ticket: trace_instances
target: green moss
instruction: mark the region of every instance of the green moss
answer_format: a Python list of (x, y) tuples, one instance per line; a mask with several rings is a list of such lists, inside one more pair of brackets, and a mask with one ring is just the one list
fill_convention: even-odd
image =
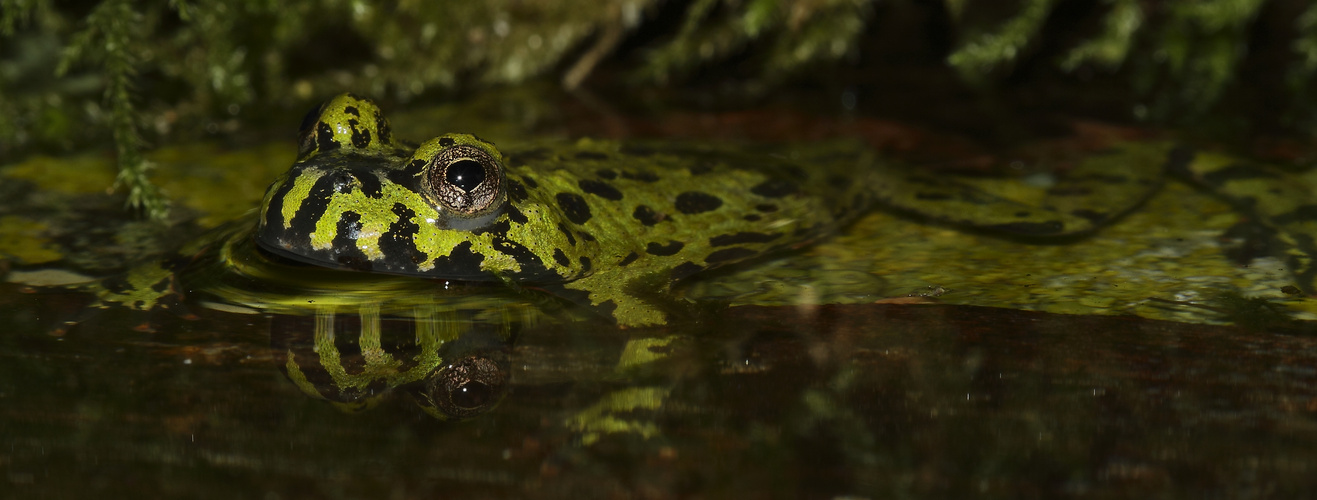
[(854, 52), (870, 12), (871, 2), (867, 0), (826, 0), (801, 4), (769, 0), (697, 0), (686, 11), (679, 31), (671, 38), (648, 51), (639, 74), (645, 81), (664, 83), (676, 80), (702, 66), (723, 61), (754, 46), (761, 46), (761, 74), (770, 81), (778, 80), (803, 68), (822, 61), (834, 61)]
[(1018, 14), (1001, 26), (999, 30), (974, 37), (954, 52), (948, 58), (948, 63), (958, 70), (965, 78), (973, 81), (985, 79), (993, 68), (1014, 62), (1041, 27), (1053, 4), (1053, 0), (1028, 0)]

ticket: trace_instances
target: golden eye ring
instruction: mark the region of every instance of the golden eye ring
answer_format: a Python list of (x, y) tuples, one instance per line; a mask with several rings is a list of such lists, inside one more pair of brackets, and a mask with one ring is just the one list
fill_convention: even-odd
[(497, 205), (503, 185), (503, 177), (502, 166), (498, 159), (481, 148), (470, 145), (457, 145), (445, 149), (434, 156), (425, 175), (426, 188), (443, 207), (463, 216), (474, 216), (486, 212)]

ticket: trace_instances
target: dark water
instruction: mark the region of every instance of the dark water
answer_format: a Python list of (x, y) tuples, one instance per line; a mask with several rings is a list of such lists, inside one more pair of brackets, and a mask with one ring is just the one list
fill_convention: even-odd
[[(57, 337), (45, 333), (83, 299), (72, 294), (26, 294), (7, 284), (0, 292), (0, 389), (0, 496), (8, 498), (138, 497), (265, 498), (600, 497), (990, 497), (1013, 498), (1094, 497), (1294, 498), (1313, 495), (1317, 464), (1317, 340), (1301, 331), (1267, 332), (1116, 317), (1067, 316), (974, 307), (887, 305), (829, 306), (813, 309), (740, 307), (726, 310), (701, 321), (662, 329), (621, 331), (593, 322), (526, 326), (509, 355), (512, 388), (499, 406), (482, 416), (460, 423), (437, 421), (399, 393), (362, 412), (347, 413), (303, 393), (281, 373), (268, 333), (281, 319), (205, 311), (198, 320), (152, 317), (160, 333), (133, 330), (145, 317), (113, 312)], [(612, 412), (612, 421), (634, 423), (632, 432), (592, 433), (571, 422), (611, 394), (667, 393), (661, 406)], [(668, 357), (639, 369), (620, 372), (615, 365), (628, 339), (677, 339), (659, 350)]]

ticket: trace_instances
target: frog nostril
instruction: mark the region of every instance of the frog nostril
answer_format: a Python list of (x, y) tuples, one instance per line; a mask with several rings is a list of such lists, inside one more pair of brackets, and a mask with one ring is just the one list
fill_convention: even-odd
[(355, 177), (349, 173), (341, 173), (334, 177), (332, 187), (335, 193), (346, 193), (352, 191), (357, 183)]
[(481, 164), (474, 160), (468, 159), (464, 159), (449, 165), (446, 169), (445, 178), (448, 183), (461, 189), (467, 192), (471, 192), (485, 180), (485, 169)]

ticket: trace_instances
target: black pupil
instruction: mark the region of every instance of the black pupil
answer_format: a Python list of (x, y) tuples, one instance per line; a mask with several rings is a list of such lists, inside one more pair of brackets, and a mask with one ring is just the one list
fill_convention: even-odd
[(463, 159), (449, 165), (446, 170), (446, 179), (449, 184), (457, 187), (465, 191), (470, 192), (484, 181), (485, 177), (485, 172), (483, 166), (474, 160), (467, 159)]
[(461, 408), (477, 408), (487, 403), (492, 395), (492, 391), (490, 387), (483, 383), (475, 381), (469, 381), (455, 390), (451, 394), (451, 400), (454, 405)]

